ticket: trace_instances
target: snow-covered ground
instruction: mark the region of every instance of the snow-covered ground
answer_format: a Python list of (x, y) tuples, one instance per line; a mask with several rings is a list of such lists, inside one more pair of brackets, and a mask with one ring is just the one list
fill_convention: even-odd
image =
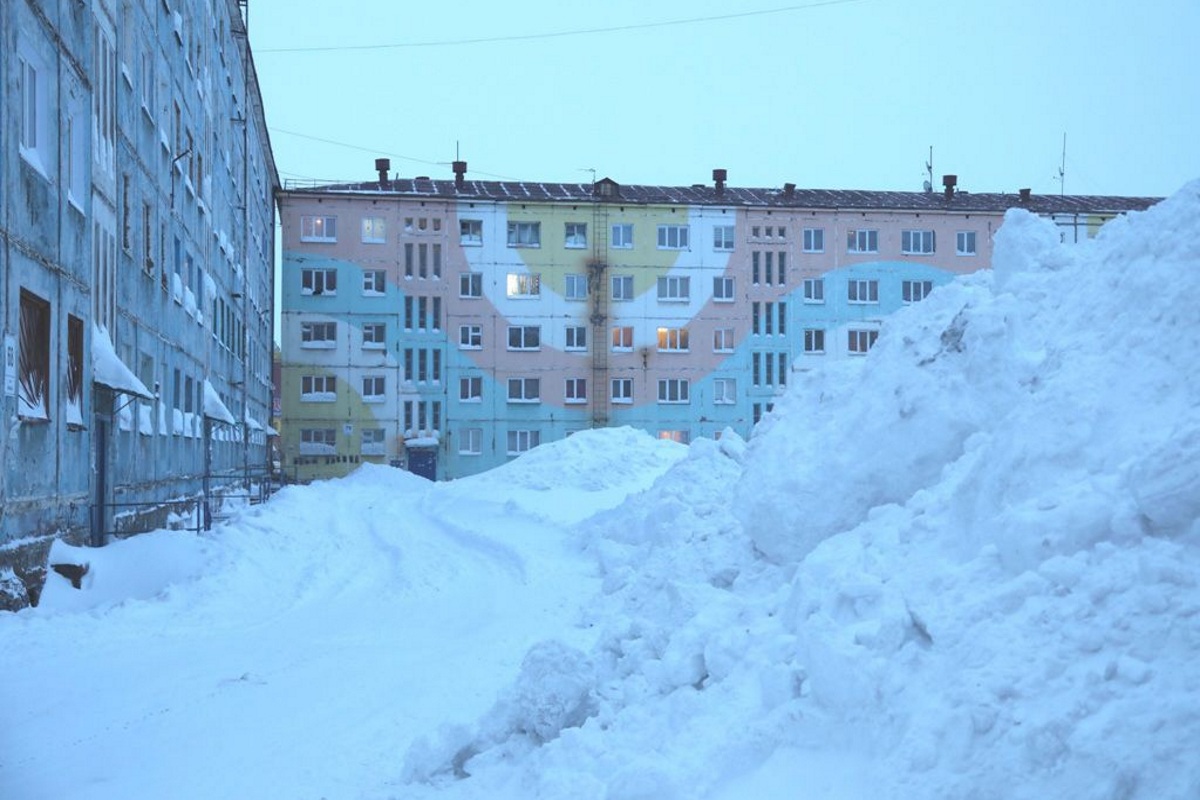
[(346, 480), (288, 489), (203, 536), (164, 530), (94, 550), (57, 549), (56, 558), (91, 563), (81, 591), (53, 575), (40, 607), (0, 617), (0, 796), (18, 798), (714, 798), (1200, 798), (1200, 233), (1200, 182), (1149, 211), (1110, 223), (1094, 243), (1064, 249), (1047, 222), (1012, 211), (998, 235), (995, 270), (958, 281), (890, 319), (871, 356), (800, 374), (749, 443), (731, 434), (684, 447), (626, 429), (591, 431), (537, 449), (491, 474), (435, 485), (394, 469), (365, 467)]

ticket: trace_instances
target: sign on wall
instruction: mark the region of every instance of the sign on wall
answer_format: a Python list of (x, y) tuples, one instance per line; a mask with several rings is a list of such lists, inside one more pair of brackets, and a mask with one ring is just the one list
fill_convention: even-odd
[(16, 337), (10, 334), (4, 336), (4, 390), (6, 396), (15, 396), (17, 384), (17, 370)]

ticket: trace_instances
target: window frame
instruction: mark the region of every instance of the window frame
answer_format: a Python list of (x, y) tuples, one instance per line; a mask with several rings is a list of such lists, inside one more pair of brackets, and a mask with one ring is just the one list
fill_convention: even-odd
[(690, 303), (690, 276), (682, 275), (666, 275), (657, 277), (657, 298), (658, 302), (677, 303)]
[(633, 403), (633, 391), (634, 387), (632, 378), (612, 378), (610, 384), (610, 403), (620, 405), (629, 405)]
[[(564, 351), (569, 352), (587, 352), (587, 326), (579, 325), (566, 325), (564, 335)], [(579, 342), (582, 337), (582, 343)]]
[(301, 295), (306, 296), (337, 296), (337, 268), (306, 267), (301, 269)]
[(634, 244), (633, 223), (612, 223), (610, 229), (610, 238), (609, 247), (613, 249), (634, 249)]
[[(539, 351), (541, 347), (541, 325), (509, 325), (506, 338), (507, 344), (506, 349), (511, 352), (526, 352)], [(516, 343), (514, 343), (514, 334), (516, 334)]]
[(337, 332), (337, 321), (324, 321), (320, 322), (304, 321), (301, 325), (301, 349), (332, 349), (336, 348)]
[[(378, 374), (367, 374), (362, 376), (361, 381), (361, 397), (363, 403), (384, 403), (386, 400), (386, 375)], [(368, 382), (370, 386), (371, 391), (368, 391)], [(379, 391), (374, 391), (377, 387)]]
[(933, 289), (933, 280), (924, 280), (906, 279), (902, 281), (902, 302), (909, 304), (920, 302), (926, 298)]
[[(867, 354), (878, 340), (879, 332), (877, 329), (864, 329), (852, 328), (848, 330), (847, 351), (850, 355), (863, 356)], [(862, 346), (865, 340), (865, 347)]]
[(468, 427), (460, 429), (458, 453), (460, 455), (478, 456), (482, 454), (482, 447), (483, 429), (478, 427)]
[(878, 244), (879, 229), (863, 228), (848, 230), (847, 243), (847, 252), (855, 254), (875, 254), (879, 253)]
[(933, 255), (936, 251), (936, 233), (931, 229), (904, 229), (901, 233), (901, 253), (905, 255)]
[(667, 327), (658, 327), (657, 332), (657, 352), (664, 353), (690, 353), (688, 329), (684, 327), (671, 328)]
[(825, 328), (805, 328), (803, 332), (803, 353), (810, 355), (820, 355), (826, 352), (825, 346), (826, 332)]
[[(506, 402), (510, 404), (541, 404), (540, 385), (540, 378), (532, 377), (513, 377), (507, 379), (506, 384), (507, 391)], [(514, 386), (519, 390), (514, 395)]]
[(824, 292), (824, 278), (805, 278), (803, 282), (803, 303), (816, 305), (825, 303)]
[(807, 227), (803, 229), (803, 236), (802, 251), (806, 253), (824, 253), (824, 227)]
[(657, 229), (657, 250), (686, 251), (690, 249), (690, 227), (686, 224), (658, 224)]
[(540, 430), (532, 429), (509, 429), (506, 436), (506, 454), (512, 456), (518, 456), (540, 445)]
[(713, 302), (731, 303), (736, 301), (735, 277), (731, 276), (717, 276), (713, 278)]
[[(735, 352), (735, 329), (731, 327), (725, 328), (715, 328), (713, 339), (713, 353), (731, 353)], [(723, 343), (727, 340), (727, 344)]]
[(610, 341), (612, 352), (633, 352), (634, 346), (633, 347), (634, 330), (633, 326), (611, 326)]
[[(583, 273), (569, 273), (565, 275), (564, 298), (569, 301), (586, 301), (589, 295), (589, 285), (588, 276)], [(582, 285), (582, 291), (579, 289)]]
[(465, 299), (477, 299), (482, 298), (483, 294), (483, 282), (482, 284), (483, 273), (474, 271), (466, 271), (460, 273), (459, 297)]
[(715, 225), (713, 228), (713, 250), (716, 252), (729, 252), (735, 250), (735, 225)]
[(459, 326), (459, 341), (458, 348), (461, 350), (481, 350), (483, 347), (483, 342), (482, 325), (474, 324), (463, 324)]
[(713, 385), (713, 405), (736, 405), (737, 401), (737, 397), (736, 378), (728, 377), (720, 377), (714, 378)]
[(386, 350), (386, 322), (380, 323), (366, 323), (362, 325), (362, 350)]
[[(879, 279), (855, 279), (847, 280), (847, 303), (853, 305), (877, 305), (879, 301)], [(864, 289), (866, 293), (865, 300), (862, 296)]]
[(629, 302), (635, 299), (636, 293), (634, 279), (634, 275), (612, 275), (610, 278), (610, 297), (613, 302)]
[(387, 244), (386, 227), (386, 221), (384, 217), (380, 216), (362, 216), (360, 226), (361, 242), (365, 244)]
[(587, 379), (582, 377), (574, 377), (564, 379), (564, 404), (573, 405), (582, 405), (588, 403), (587, 390)]
[(540, 299), (541, 273), (510, 273), (506, 275), (506, 298), (511, 299)]
[(977, 231), (958, 231), (956, 234), (956, 256), (964, 256), (973, 257), (977, 255)]
[(17, 417), (22, 420), (37, 421), (50, 421), (50, 401), (51, 375), (50, 371), (52, 306), (50, 301), (23, 287), (19, 291), (19, 325), (17, 379)]
[(301, 215), (300, 234), (300, 241), (307, 243), (337, 243), (337, 215)]
[(540, 233), (540, 221), (525, 221), (516, 220), (507, 222), (507, 248), (540, 248), (541, 244)]
[(386, 280), (386, 270), (380, 269), (368, 269), (363, 271), (362, 296), (373, 297), (379, 297), (386, 296), (387, 281)]
[(690, 405), (690, 380), (686, 378), (658, 378), (658, 403), (669, 405)]
[(464, 403), (482, 403), (482, 398), (483, 378), (479, 375), (466, 375), (460, 377), (459, 402)]
[(460, 229), (459, 240), (460, 246), (473, 247), (479, 247), (483, 246), (482, 219), (460, 219)]
[(587, 229), (587, 222), (566, 222), (564, 225), (564, 249), (586, 249), (588, 246)]

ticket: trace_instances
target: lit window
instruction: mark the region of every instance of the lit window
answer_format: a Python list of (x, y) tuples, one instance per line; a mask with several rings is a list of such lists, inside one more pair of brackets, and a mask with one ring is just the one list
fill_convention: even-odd
[(508, 396), (508, 403), (540, 403), (540, 378), (511, 378), (507, 380)]
[(336, 216), (312, 216), (306, 215), (301, 217), (301, 242), (337, 242), (336, 225)]
[(507, 246), (512, 247), (540, 247), (540, 222), (509, 222), (507, 228)]
[(460, 244), (466, 246), (482, 246), (482, 221), (474, 219), (464, 219), (460, 221)]
[(363, 243), (386, 243), (386, 234), (385, 221), (383, 217), (364, 217), (361, 222), (362, 227), (361, 234), (361, 239)]
[(850, 280), (848, 283), (848, 302), (854, 304), (869, 304), (878, 303), (878, 280)]
[(661, 352), (688, 352), (688, 333), (686, 328), (657, 328), (658, 350)]
[(933, 230), (903, 230), (902, 235), (902, 254), (931, 254), (935, 252), (935, 235)]
[(689, 247), (688, 225), (659, 225), (657, 229), (658, 239), (658, 249), (685, 250)]
[(612, 327), (612, 349), (615, 351), (632, 351), (633, 347), (633, 328), (629, 326)]
[(956, 236), (957, 243), (956, 250), (956, 254), (962, 256), (974, 256), (976, 253), (976, 232), (972, 231), (959, 231)]
[(672, 378), (672, 379), (658, 379), (658, 402), (666, 404), (685, 404), (689, 402), (689, 393), (690, 385), (687, 379)]
[(587, 248), (587, 228), (586, 223), (565, 223), (565, 248)]
[(690, 433), (686, 430), (659, 430), (657, 436), (658, 440), (671, 441), (687, 445), (690, 441)]
[(508, 273), (507, 278), (507, 297), (512, 298), (535, 298), (540, 296), (540, 274), (516, 273)]

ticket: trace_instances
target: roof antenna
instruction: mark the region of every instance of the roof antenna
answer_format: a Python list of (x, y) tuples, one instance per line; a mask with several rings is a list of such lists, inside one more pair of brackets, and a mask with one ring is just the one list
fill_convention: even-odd
[(929, 148), (929, 158), (925, 164), (926, 170), (928, 176), (924, 183), (924, 191), (927, 193), (931, 193), (932, 189), (933, 167), (933, 148), (931, 144)]
[(1065, 170), (1066, 148), (1066, 132), (1063, 133), (1063, 142), (1061, 162), (1056, 179), (1060, 182), (1060, 197), (1065, 196)]

